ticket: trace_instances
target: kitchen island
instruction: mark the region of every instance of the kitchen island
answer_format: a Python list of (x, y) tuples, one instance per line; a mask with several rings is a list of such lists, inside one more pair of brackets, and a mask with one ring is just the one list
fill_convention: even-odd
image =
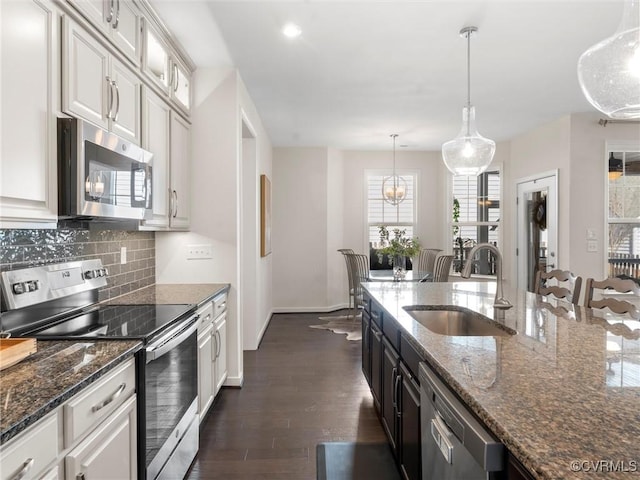
[[(612, 326), (605, 321), (603, 313), (519, 291), (507, 290), (504, 295), (515, 305), (510, 310), (494, 312), (495, 282), (427, 283), (370, 283), (363, 284), (368, 296), (382, 308), (383, 322), (392, 321), (402, 337), (415, 349), (534, 478), (547, 479), (570, 478), (627, 478), (640, 474), (640, 384), (609, 386), (607, 342), (637, 339), (637, 333), (619, 324)], [(515, 335), (497, 336), (453, 336), (434, 333), (414, 319), (403, 307), (412, 305), (451, 306), (466, 308), (490, 318), (515, 331)]]

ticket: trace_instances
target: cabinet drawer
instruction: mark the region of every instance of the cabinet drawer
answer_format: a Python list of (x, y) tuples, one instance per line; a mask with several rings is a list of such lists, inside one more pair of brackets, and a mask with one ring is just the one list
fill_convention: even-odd
[(419, 374), (419, 369), (418, 364), (425, 361), (421, 354), (411, 345), (404, 335), (401, 335), (400, 346), (400, 354), (404, 362), (407, 366), (413, 378), (418, 382)]
[(73, 442), (113, 411), (135, 392), (135, 367), (132, 359), (96, 383), (74, 397), (64, 405), (64, 442), (65, 448), (70, 447)]
[(398, 325), (394, 319), (387, 317), (383, 323), (383, 334), (387, 337), (389, 341), (397, 351), (400, 351), (400, 336), (399, 329)]
[(383, 324), (383, 319), (382, 308), (377, 304), (373, 301), (371, 301), (370, 312), (370, 317), (372, 321), (373, 322), (380, 328), (382, 328)]
[(213, 300), (213, 304), (214, 318), (217, 318), (221, 314), (226, 311), (227, 307), (227, 292), (217, 296)]
[(26, 480), (34, 478), (36, 474), (41, 474), (45, 468), (55, 460), (58, 454), (59, 446), (59, 437), (58, 410), (42, 420), (2, 448), (0, 456), (0, 463), (2, 467), (0, 471), (0, 480), (17, 478), (21, 470), (26, 472), (21, 479)]
[(203, 306), (196, 312), (200, 317), (198, 321), (198, 335), (200, 335), (212, 324), (214, 316), (213, 317), (214, 307), (213, 302), (209, 302)]

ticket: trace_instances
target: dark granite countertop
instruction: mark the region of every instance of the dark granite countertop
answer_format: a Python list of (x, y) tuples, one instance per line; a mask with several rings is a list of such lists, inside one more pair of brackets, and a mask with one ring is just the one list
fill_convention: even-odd
[[(640, 475), (640, 333), (637, 321), (538, 296), (522, 291), (505, 290), (505, 295), (515, 307), (494, 316), (493, 301), (496, 282), (422, 283), (371, 283), (365, 284), (366, 290), (397, 322), (409, 340), (424, 356), (430, 364), (467, 405), (537, 479), (584, 478), (628, 478)], [(413, 319), (402, 307), (409, 305), (455, 305), (467, 308), (494, 319), (518, 333), (511, 336), (447, 336), (434, 333)], [(608, 358), (618, 358), (613, 369), (609, 369)]]
[(212, 300), (216, 295), (229, 290), (230, 284), (215, 284), (155, 284), (127, 294), (108, 300), (104, 303), (110, 305), (142, 305), (165, 304), (192, 304), (200, 306), (206, 302)]
[(37, 352), (18, 363), (0, 372), (0, 444), (3, 444), (112, 369), (134, 355), (143, 345), (137, 341), (112, 341), (100, 340), (80, 341), (76, 340), (50, 341), (37, 340)]

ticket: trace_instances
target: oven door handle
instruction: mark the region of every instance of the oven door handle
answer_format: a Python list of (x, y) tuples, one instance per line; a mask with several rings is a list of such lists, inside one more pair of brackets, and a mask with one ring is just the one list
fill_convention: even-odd
[(146, 363), (156, 360), (174, 348), (181, 343), (187, 338), (197, 331), (197, 320), (199, 319), (199, 315), (194, 315), (189, 321), (187, 326), (177, 332), (175, 329), (170, 332), (153, 344), (146, 348)]

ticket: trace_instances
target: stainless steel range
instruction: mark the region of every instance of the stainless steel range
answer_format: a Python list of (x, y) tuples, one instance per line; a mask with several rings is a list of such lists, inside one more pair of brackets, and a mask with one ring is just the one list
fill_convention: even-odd
[(176, 480), (184, 477), (198, 451), (197, 388), (197, 317), (194, 305), (98, 305), (98, 288), (107, 285), (108, 272), (98, 259), (41, 266), (1, 273), (3, 302), (0, 317), (0, 332), (14, 336), (31, 337), (42, 339), (139, 339), (144, 345), (137, 358), (138, 430), (138, 452), (139, 478)]

